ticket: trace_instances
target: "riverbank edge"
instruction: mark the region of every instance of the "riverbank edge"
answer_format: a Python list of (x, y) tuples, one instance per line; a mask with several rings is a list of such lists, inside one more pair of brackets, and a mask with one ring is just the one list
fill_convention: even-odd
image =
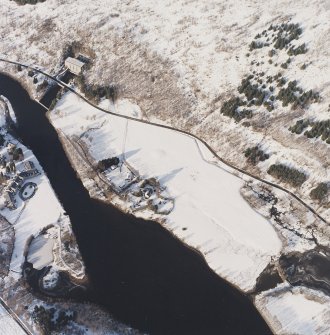
[[(95, 200), (100, 201), (106, 204), (114, 207), (126, 215), (132, 215), (138, 218), (153, 221), (158, 224), (168, 232), (185, 247), (200, 257), (207, 266), (213, 273), (224, 281), (251, 301), (254, 307), (267, 325), (272, 333), (276, 335), (276, 320), (268, 319), (268, 315), (264, 313), (263, 309), (257, 307), (254, 296), (250, 294), (250, 291), (244, 291), (238, 286), (224, 278), (217, 273), (211, 268), (202, 251), (197, 248), (191, 246), (174, 234), (166, 225), (166, 219), (159, 215), (154, 215), (148, 216), (148, 213), (140, 215), (135, 214), (140, 212), (131, 213), (125, 205), (125, 200), (114, 192), (111, 192), (111, 198), (101, 197), (98, 194), (105, 191), (98, 184), (99, 181), (100, 184), (104, 183), (97, 175), (97, 173), (95, 172), (98, 182), (93, 180), (93, 187), (91, 185), (88, 181), (92, 179), (85, 177), (84, 172), (87, 174), (88, 170), (83, 171), (86, 166), (90, 167), (87, 161), (82, 158), (79, 154), (73, 155), (72, 148), (77, 154), (77, 150), (61, 131), (61, 130), (55, 127), (51, 117), (51, 111), (47, 111), (46, 116), (58, 135), (60, 141), (72, 167), (88, 192), (91, 198)], [(98, 188), (98, 193), (93, 188)], [(77, 159), (78, 156), (82, 159)]]
[[(40, 165), (42, 169), (42, 173), (47, 179), (47, 181), (55, 197), (63, 212), (64, 213), (63, 205), (58, 197), (51, 184), (46, 172), (43, 168), (39, 161), (32, 150), (28, 147), (16, 133), (16, 128), (14, 128), (15, 133), (11, 135), (25, 147), (29, 149), (32, 153), (35, 160), (37, 160)], [(67, 269), (62, 271), (67, 274), (74, 283), (81, 284), (89, 284), (89, 279), (84, 266), (82, 274), (78, 275), (74, 274), (71, 270)], [(7, 115), (8, 120), (11, 124), (10, 126), (16, 127), (16, 122), (12, 119), (11, 114)], [(73, 236), (74, 236), (73, 229), (70, 218), (67, 223)], [(12, 106), (8, 106), (8, 102), (10, 105), (10, 100), (6, 101), (3, 101), (6, 105), (8, 109), (13, 107)], [(26, 87), (22, 83), (23, 88), (27, 90), (27, 91), (30, 96), (30, 91), (26, 89)], [(79, 254), (81, 254), (77, 243), (75, 239), (75, 243), (77, 246)], [(9, 76), (14, 80), (17, 80), (13, 76)], [(16, 231), (14, 228), (14, 236), (16, 236)], [(9, 223), (13, 227), (14, 227), (9, 221), (5, 218)], [(29, 249), (25, 245), (25, 249)], [(38, 236), (34, 236), (35, 239)], [(54, 253), (54, 257), (56, 256)], [(54, 224), (51, 225), (54, 226)]]
[[(96, 306), (100, 312), (106, 314), (105, 318), (109, 318), (113, 322), (115, 326), (121, 326), (125, 329), (135, 330), (131, 325), (122, 323), (118, 318), (114, 318), (110, 312), (103, 306), (91, 300), (81, 299), (82, 300), (69, 296), (52, 296), (39, 287), (40, 288), (34, 290), (27, 282), (23, 275), (23, 271), (18, 281), (22, 283), (20, 287), (27, 292), (26, 296), (30, 294), (33, 300), (36, 299), (46, 304), (45, 306), (48, 307), (52, 304), (57, 305), (62, 303), (79, 304), (86, 306)], [(0, 306), (3, 305), (10, 315), (19, 325), (23, 325), (23, 329), (26, 334), (33, 335), (34, 329), (39, 329), (39, 323), (34, 324), (30, 322), (31, 317), (20, 316), (17, 310), (17, 305), (13, 305), (8, 299), (4, 300), (3, 294), (12, 295), (11, 287), (7, 287), (0, 295)], [(60, 270), (63, 274), (67, 275), (70, 281), (77, 286), (82, 285), (89, 290), (91, 286), (89, 276), (83, 261), (83, 270), (82, 274), (77, 276), (70, 268)], [(11, 134), (20, 144), (30, 150), (35, 160), (37, 160), (40, 165), (43, 174), (46, 178), (50, 188), (54, 195), (56, 200), (65, 216), (66, 216), (63, 205), (54, 189), (46, 172), (31, 147), (23, 142), (22, 138), (16, 133), (16, 129), (14, 129), (15, 135)], [(6, 72), (0, 70), (0, 74), (7, 76), (12, 80), (19, 83), (28, 94), (31, 100), (39, 104), (46, 109), (31, 93), (22, 80)], [(78, 250), (79, 256), (81, 256), (80, 250), (76, 238), (70, 217), (66, 224), (69, 226), (70, 232), (73, 237)], [(6, 277), (0, 277), (0, 289)], [(22, 269), (27, 262), (26, 260), (27, 254), (24, 256), (25, 260), (22, 264)], [(41, 231), (36, 235), (30, 235), (36, 238), (43, 232)], [(27, 240), (25, 247), (27, 253), (29, 248)], [(10, 104), (12, 109), (11, 101), (7, 99), (6, 105)], [(54, 259), (59, 256), (53, 251)], [(11, 119), (10, 119), (14, 126), (18, 124)], [(14, 237), (16, 240), (16, 231), (14, 228)], [(88, 321), (87, 328), (92, 324)], [(15, 227), (9, 221), (8, 221), (11, 227)], [(40, 270), (45, 271), (47, 267), (45, 267)]]
[[(24, 143), (16, 132), (16, 121), (13, 120), (9, 113), (6, 117), (9, 123), (8, 127), (15, 127), (6, 129), (11, 137), (15, 139), (21, 145), (31, 151), (34, 160), (36, 160), (40, 165), (42, 174), (46, 179), (49, 186), (54, 195), (55, 199), (64, 214), (64, 208), (51, 184), (46, 172), (30, 147)], [(85, 265), (83, 264), (82, 273), (76, 274), (65, 262), (66, 268), (61, 268), (61, 272), (67, 276), (73, 285), (88, 287), (90, 284), (89, 278), (86, 272)], [(57, 227), (60, 231), (61, 227), (56, 223), (54, 223), (44, 227), (37, 235), (32, 234), (25, 244), (23, 255), (25, 260), (22, 264), (22, 271), (20, 279), (24, 280), (24, 286), (28, 283), (24, 278), (24, 267), (27, 262), (27, 255), (29, 251), (30, 245), (33, 240), (42, 235), (44, 230), (46, 231), (50, 228)], [(69, 295), (67, 297), (52, 295), (40, 288), (31, 291), (34, 297), (46, 302), (57, 302), (61, 301), (64, 302), (72, 299)], [(6, 220), (13, 230), (13, 248), (11, 252), (11, 258), (14, 251), (14, 246), (16, 239), (17, 232), (16, 234), (15, 224), (11, 223), (5, 216), (1, 216), (1, 219)], [(77, 248), (80, 257), (80, 251), (75, 237), (70, 219), (68, 220), (64, 220), (66, 225), (74, 239), (74, 242)], [(61, 251), (61, 246), (59, 245), (58, 255), (54, 248), (52, 252), (54, 259), (53, 263), (57, 265), (56, 258), (62, 258)], [(8, 301), (4, 300), (4, 298), (0, 296), (0, 300), (12, 311), (16, 314), (15, 307), (7, 305)], [(33, 325), (27, 322), (23, 319), (22, 321), (24, 325), (28, 330), (33, 329)], [(2, 101), (8, 109), (12, 107), (9, 100), (5, 101)], [(0, 280), (5, 280), (8, 276), (11, 270), (9, 265), (7, 275), (0, 277)], [(40, 270), (44, 272), (47, 267), (45, 267)], [(8, 289), (2, 292), (7, 293)], [(10, 76), (14, 80), (18, 80), (11, 76)], [(61, 243), (58, 239), (56, 243)], [(23, 89), (27, 89), (24, 85)], [(28, 288), (32, 288), (29, 284)]]

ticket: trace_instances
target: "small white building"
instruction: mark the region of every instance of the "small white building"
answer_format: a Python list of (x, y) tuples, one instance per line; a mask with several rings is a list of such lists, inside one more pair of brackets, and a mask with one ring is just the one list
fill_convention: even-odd
[(65, 65), (72, 73), (77, 75), (81, 74), (83, 67), (85, 64), (85, 63), (80, 61), (77, 59), (70, 57), (68, 57), (65, 61)]

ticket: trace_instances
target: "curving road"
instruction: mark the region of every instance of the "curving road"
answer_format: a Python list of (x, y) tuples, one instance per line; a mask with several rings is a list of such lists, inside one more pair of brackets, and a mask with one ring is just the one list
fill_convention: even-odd
[(23, 67), (27, 68), (44, 75), (49, 78), (56, 82), (61, 86), (64, 87), (81, 98), (83, 100), (95, 108), (105, 113), (130, 120), (147, 124), (158, 127), (164, 128), (184, 134), (189, 136), (199, 141), (205, 145), (219, 161), (233, 169), (239, 172), (263, 183), (278, 189), (288, 194), (294, 198), (304, 206), (311, 212), (319, 219), (328, 225), (328, 222), (309, 205), (291, 191), (279, 185), (266, 180), (259, 177), (241, 169), (230, 163), (218, 155), (207, 142), (195, 135), (183, 130), (177, 129), (173, 127), (152, 122), (136, 118), (115, 113), (115, 112), (108, 111), (96, 105), (88, 100), (68, 85), (55, 77), (39, 69), (32, 65), (24, 64), (19, 62), (11, 61), (0, 57), (0, 61), (16, 65), (20, 65)]

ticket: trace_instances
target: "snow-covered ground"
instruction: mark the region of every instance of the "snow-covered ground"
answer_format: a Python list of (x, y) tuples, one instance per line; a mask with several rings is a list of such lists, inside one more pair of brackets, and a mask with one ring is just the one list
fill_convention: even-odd
[[(271, 325), (275, 334), (283, 335), (290, 334), (302, 334), (306, 335), (317, 334), (321, 334), (325, 335), (329, 334), (329, 324), (328, 324), (330, 309), (330, 297), (321, 292), (303, 287), (290, 287), (286, 284), (282, 284), (274, 289), (260, 294), (256, 299), (256, 305), (261, 311), (264, 317), (274, 320)], [(268, 318), (270, 314), (273, 318)]]
[[(164, 226), (189, 245), (201, 251), (212, 269), (227, 280), (245, 290), (253, 288), (256, 278), (269, 262), (272, 256), (278, 255), (281, 249), (281, 242), (271, 224), (259, 214), (255, 212), (241, 196), (240, 191), (243, 181), (230, 173), (224, 165), (215, 166), (204, 159), (205, 148), (191, 137), (165, 129), (109, 115), (92, 107), (71, 93), (66, 93), (50, 114), (51, 122), (67, 136), (79, 136), (88, 130), (88, 146), (91, 155), (96, 161), (125, 154), (126, 160), (143, 178), (157, 178), (161, 185), (165, 187), (175, 203), (173, 211), (168, 215)], [(132, 115), (128, 107), (126, 113)]]
[[(50, 289), (57, 284), (59, 271), (65, 271), (72, 277), (82, 281), (85, 277), (85, 268), (74, 238), (69, 217), (65, 213), (51, 186), (47, 177), (32, 151), (27, 148), (5, 130), (6, 122), (4, 115), (5, 107), (0, 103), (0, 123), (1, 133), (4, 137), (5, 143), (9, 142), (22, 149), (25, 158), (16, 164), (17, 173), (25, 169), (24, 164), (28, 161), (33, 163), (35, 168), (39, 170), (40, 174), (28, 180), (37, 185), (36, 192), (30, 199), (23, 201), (17, 192), (15, 196), (17, 208), (13, 210), (5, 207), (0, 208), (0, 215), (4, 216), (14, 228), (15, 232), (14, 249), (12, 255), (9, 274), (0, 279), (0, 289), (1, 297), (24, 322), (31, 329), (37, 334), (40, 330), (38, 323), (31, 317), (35, 306), (45, 306), (49, 308), (54, 307), (58, 311), (64, 309), (78, 312), (79, 321), (71, 322), (63, 332), (67, 333), (91, 334), (88, 329), (95, 329), (94, 333), (105, 334), (138, 334), (138, 332), (125, 325), (121, 324), (97, 306), (91, 306), (87, 304), (67, 302), (57, 303), (50, 300), (46, 302), (36, 297), (33, 293), (28, 291), (22, 278), (22, 266), (25, 260), (25, 254), (29, 254), (27, 258), (33, 264), (36, 269), (41, 269), (47, 266), (51, 266), (51, 270), (43, 279), (44, 288)], [(0, 335), (19, 335), (25, 333), (0, 305)], [(6, 146), (0, 145), (0, 156), (8, 158)], [(4, 184), (1, 182), (1, 199), (3, 198)], [(97, 316), (97, 321), (93, 319), (88, 319), (90, 315)], [(13, 179), (15, 174), (5, 173)], [(6, 170), (0, 166), (0, 170), (3, 174)], [(14, 113), (9, 105), (10, 114)], [(66, 242), (66, 249), (62, 244)], [(2, 205), (6, 206), (5, 200)], [(31, 241), (29, 249), (27, 247)]]
[(53, 262), (53, 255), (54, 239), (50, 238), (45, 238), (42, 236), (38, 236), (37, 238), (33, 240), (30, 246), (30, 248), (29, 253), (27, 258), (28, 262), (32, 263), (34, 268), (40, 270), (46, 266), (51, 265)]
[[(45, 227), (51, 224), (56, 224), (60, 217), (64, 212), (46, 176), (43, 172), (42, 168), (31, 151), (11, 137), (8, 139), (23, 150), (24, 160), (16, 165), (18, 171), (23, 171), (23, 165), (25, 161), (32, 161), (37, 169), (41, 172), (41, 175), (35, 177), (28, 180), (37, 184), (37, 190), (34, 196), (25, 202), (21, 200), (18, 194), (15, 196), (17, 203), (17, 209), (13, 210), (6, 208), (1, 210), (0, 214), (4, 216), (8, 221), (14, 225), (15, 229), (15, 244), (10, 268), (15, 272), (21, 273), (21, 266), (24, 261), (24, 251), (26, 243), (31, 235), (35, 236)], [(6, 148), (1, 148), (1, 154), (5, 155)]]
[[(114, 0), (109, 7), (106, 0), (87, 1), (83, 0), (48, 0), (33, 6), (17, 6), (14, 1), (0, 0), (3, 19), (0, 23), (0, 54), (10, 59), (37, 65), (51, 73), (58, 73), (62, 53), (67, 44), (77, 40), (82, 46), (81, 51), (92, 58), (92, 66), (86, 73), (89, 81), (96, 84), (118, 85), (121, 97), (140, 106), (134, 115), (159, 122), (163, 122), (191, 131), (209, 142), (219, 154), (235, 164), (272, 181), (266, 170), (273, 163), (284, 163), (303, 170), (309, 177), (301, 189), (295, 191), (328, 219), (330, 218), (329, 199), (322, 205), (310, 199), (309, 193), (319, 182), (329, 182), (330, 147), (319, 139), (310, 139), (290, 133), (287, 129), (300, 117), (309, 117), (315, 120), (329, 119), (328, 107), (330, 98), (329, 79), (330, 75), (329, 56), (330, 6), (327, 0), (313, 1), (305, 0), (299, 1), (281, 0), (272, 2), (248, 0), (243, 2), (218, 0), (190, 1), (167, 0), (163, 1), (137, 0), (126, 2)], [(266, 77), (282, 71), (288, 80), (296, 80), (304, 90), (312, 89), (318, 91), (323, 99), (300, 114), (278, 104), (272, 113), (256, 111), (254, 119), (256, 127), (245, 127), (222, 115), (219, 110), (226, 98), (237, 93), (237, 87), (243, 77), (253, 71), (264, 72)], [(306, 43), (309, 52), (293, 57), (287, 71), (280, 66), (288, 57), (286, 50), (276, 53), (270, 66), (267, 48), (249, 51), (249, 45), (257, 34), (268, 28), (270, 24), (280, 24), (288, 21), (300, 24), (303, 30), (302, 36), (295, 44)], [(255, 145), (259, 145), (271, 154), (271, 158), (255, 168), (247, 164), (242, 151)], [(17, 72), (15, 67), (1, 62), (0, 67), (16, 75), (35, 93), (36, 86), (25, 70)], [(303, 63), (307, 66), (305, 70), (300, 70)], [(44, 79), (38, 75), (39, 83)], [(125, 109), (117, 107), (120, 113)]]
[[(312, 236), (324, 245), (328, 245), (326, 228), (321, 222), (317, 222), (311, 213), (280, 190), (272, 190), (277, 200), (277, 208), (282, 211), (281, 224), (270, 218), (269, 210), (273, 203), (263, 202), (255, 191), (261, 192), (263, 185), (258, 183), (254, 184), (249, 178), (241, 176), (219, 162), (205, 146), (193, 138), (174, 131), (145, 124), (104, 113), (84, 102), (72, 93), (66, 93), (49, 114), (50, 119), (54, 126), (74, 142), (84, 134), (88, 134), (86, 142), (90, 156), (96, 161), (116, 156), (121, 157), (125, 156), (127, 162), (144, 178), (156, 178), (174, 200), (174, 209), (160, 223), (187, 244), (201, 251), (210, 267), (218, 274), (244, 291), (252, 289), (259, 275), (269, 262), (275, 260), (283, 250), (307, 250), (316, 246)], [(265, 291), (256, 297), (256, 306), (277, 334), (326, 334), (329, 329), (327, 323), (329, 306), (328, 297), (319, 291), (302, 288), (285, 291), (280, 287), (289, 288), (286, 282), (276, 289)], [(124, 114), (130, 116), (138, 108), (128, 104)], [(249, 186), (253, 189), (255, 200), (247, 198)], [(114, 197), (112, 201), (123, 209), (129, 209)], [(91, 179), (83, 184), (88, 188), (94, 183)], [(146, 211), (144, 217), (153, 218), (152, 213)], [(102, 100), (101, 106), (105, 107), (110, 103)], [(250, 207), (241, 195), (243, 195), (254, 208)], [(311, 294), (306, 296), (306, 292), (314, 292), (313, 298)], [(116, 104), (110, 109), (116, 111)]]
[[(154, 1), (150, 0), (112, 1), (109, 7), (107, 0), (88, 1), (84, 0), (48, 0), (35, 6), (18, 6), (12, 1), (0, 0), (3, 19), (0, 23), (0, 53), (10, 59), (39, 65), (48, 72), (57, 73), (62, 52), (68, 42), (79, 41), (83, 52), (92, 58), (92, 65), (86, 73), (88, 81), (97, 84), (115, 84), (119, 89), (120, 100), (116, 106), (104, 101), (104, 108), (123, 114), (169, 124), (189, 131), (203, 138), (223, 157), (238, 166), (274, 182), (267, 170), (271, 164), (284, 163), (305, 172), (308, 178), (300, 189), (290, 188), (330, 221), (330, 196), (321, 204), (310, 199), (309, 192), (320, 182), (330, 182), (330, 147), (319, 139), (311, 139), (290, 133), (288, 129), (298, 118), (307, 117), (316, 120), (330, 119), (328, 108), (330, 101), (330, 53), (330, 5), (328, 0), (276, 1), (247, 0), (243, 2), (218, 0), (185, 1), (181, 0)], [(97, 160), (125, 153), (127, 161), (145, 177), (157, 177), (175, 200), (175, 208), (165, 221), (169, 229), (187, 243), (201, 250), (214, 271), (244, 289), (252, 288), (255, 279), (272, 255), (277, 255), (281, 246), (272, 226), (249, 208), (238, 194), (242, 182), (226, 172), (226, 168), (220, 169), (201, 160), (200, 150), (209, 159), (207, 151), (191, 139), (171, 137), (164, 131), (102, 115), (91, 109), (80, 108), (78, 116), (77, 103), (66, 97), (59, 105), (60, 113), (53, 115), (54, 123), (68, 135), (80, 135), (91, 127), (101, 128), (88, 132), (88, 140), (93, 158)], [(237, 87), (244, 76), (253, 71), (264, 72), (266, 77), (282, 71), (287, 80), (296, 80), (304, 90), (312, 89), (319, 92), (322, 99), (305, 110), (293, 110), (278, 103), (272, 114), (261, 108), (254, 110), (253, 127), (244, 127), (219, 113), (224, 101), (237, 92)], [(303, 33), (297, 44), (306, 42), (308, 53), (295, 56), (285, 72), (280, 66), (288, 57), (285, 50), (276, 53), (270, 65), (267, 48), (250, 52), (248, 46), (254, 37), (272, 24), (280, 24), (289, 20), (302, 26)], [(314, 228), (323, 231), (310, 213), (299, 215), (303, 209), (292, 206), (290, 198), (281, 198), (280, 203), (286, 201), (285, 224), (310, 238)], [(255, 145), (270, 154), (270, 158), (255, 167), (247, 164), (243, 151)], [(287, 249), (309, 248), (313, 242), (308, 242), (286, 229), (283, 239)], [(18, 76), (34, 94), (36, 89), (26, 71), (17, 72), (15, 67), (0, 62), (0, 68)], [(312, 333), (318, 330), (304, 321)], [(94, 185), (92, 178), (83, 184)], [(303, 64), (307, 65), (306, 70), (300, 70)]]
[(13, 318), (11, 317), (1, 304), (0, 305), (0, 335), (24, 335), (26, 334)]

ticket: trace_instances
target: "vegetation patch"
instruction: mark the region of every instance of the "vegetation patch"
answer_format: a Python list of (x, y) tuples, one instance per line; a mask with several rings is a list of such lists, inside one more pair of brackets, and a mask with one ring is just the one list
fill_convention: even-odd
[[(307, 119), (300, 119), (302, 120), (298, 120), (294, 126), (289, 127), (289, 129), (292, 133), (301, 134), (305, 129), (304, 135), (309, 138), (319, 138), (319, 137), (328, 144), (330, 144), (330, 118), (329, 120), (319, 121), (313, 122)], [(306, 131), (306, 128), (310, 128), (308, 129)]]
[(61, 332), (65, 326), (67, 326), (69, 322), (76, 320), (76, 312), (65, 311), (63, 310), (58, 311), (54, 308), (46, 308), (41, 305), (36, 305), (32, 313), (32, 317), (34, 321), (38, 324), (45, 334), (51, 334)]
[(310, 197), (314, 200), (321, 201), (327, 196), (329, 189), (328, 184), (326, 183), (319, 183), (317, 187), (311, 190), (310, 195)]
[(117, 157), (113, 157), (111, 158), (105, 159), (98, 162), (97, 166), (98, 170), (102, 172), (108, 169), (109, 168), (117, 166), (120, 162), (119, 158)]
[(117, 87), (115, 85), (105, 86), (98, 85), (92, 84), (87, 84), (87, 82), (85, 77), (82, 73), (82, 75), (76, 77), (75, 81), (77, 84), (79, 88), (84, 94), (88, 100), (91, 100), (97, 103), (99, 102), (101, 98), (111, 99), (112, 101), (116, 100), (118, 93)]
[(316, 138), (321, 137), (322, 140), (329, 144), (330, 144), (330, 119), (328, 120), (315, 122), (311, 123), (312, 128), (310, 130), (306, 130), (304, 134), (306, 136), (309, 138)]
[(288, 23), (283, 23), (280, 25), (271, 25), (268, 30), (272, 30), (277, 33), (275, 37), (273, 39), (274, 47), (281, 50), (286, 47), (290, 45), (290, 43), (294, 40), (298, 40), (300, 36), (302, 33), (302, 28), (298, 25), (300, 24)]
[(288, 55), (292, 56), (293, 55), (305, 54), (308, 50), (305, 44), (306, 43), (304, 43), (299, 46), (295, 48), (292, 46), (290, 47), (288, 51)]
[(309, 120), (305, 119), (300, 119), (302, 120), (298, 120), (294, 126), (290, 126), (289, 129), (292, 133), (299, 134), (301, 134), (310, 124)]
[(245, 157), (246, 157), (248, 162), (254, 165), (258, 164), (260, 161), (264, 161), (268, 159), (269, 158), (269, 154), (265, 153), (257, 146), (246, 149), (244, 152)]
[[(45, 2), (47, 0), (14, 0), (15, 2), (20, 5), (30, 4), (34, 5), (41, 2)], [(10, 0), (12, 1), (14, 1), (12, 0)]]
[(238, 92), (242, 94), (244, 94), (248, 101), (253, 101), (256, 105), (261, 106), (264, 101), (266, 94), (266, 93), (261, 87), (260, 89), (258, 84), (251, 84), (250, 79), (252, 79), (254, 75), (250, 75), (242, 80), (241, 84), (238, 88)]
[[(75, 78), (75, 82), (79, 88), (88, 100), (92, 100), (94, 103), (98, 103), (102, 98), (110, 99), (114, 101), (117, 97), (117, 88), (115, 85), (103, 86), (105, 85), (88, 84), (86, 75), (83, 73)], [(76, 58), (84, 63), (84, 72), (92, 67), (93, 63), (91, 59), (95, 56), (94, 51), (85, 46), (79, 41), (73, 41), (65, 46), (62, 52), (61, 59), (61, 65), (64, 65), (65, 60), (69, 57)], [(85, 53), (87, 56), (82, 55), (81, 52)]]
[(282, 106), (284, 107), (290, 105), (288, 104), (292, 104), (292, 107), (295, 108), (299, 106), (304, 107), (309, 104), (314, 102), (318, 102), (320, 98), (318, 93), (317, 92), (313, 92), (313, 90), (309, 90), (308, 92), (303, 91), (303, 89), (297, 85), (297, 81), (293, 80), (295, 81), (290, 81), (287, 86), (287, 87), (281, 89), (278, 94), (277, 99), (282, 101)]
[(300, 186), (307, 180), (307, 176), (303, 173), (293, 168), (291, 168), (283, 164), (274, 164), (269, 167), (267, 173), (283, 182), (287, 183), (295, 187), (299, 187)]
[(240, 107), (247, 103), (244, 103), (240, 98), (236, 97), (234, 97), (224, 102), (223, 106), (221, 108), (220, 112), (223, 114), (232, 118), (237, 122), (240, 122), (242, 119), (247, 118), (251, 118), (252, 116), (252, 110)]
[[(320, 97), (319, 93), (312, 90), (306, 91), (298, 85), (297, 80), (288, 81), (281, 72), (274, 75), (265, 76), (265, 72), (251, 71), (252, 73), (245, 76), (237, 88), (237, 90), (240, 95), (232, 97), (224, 103), (221, 109), (221, 113), (229, 117), (234, 118), (237, 123), (245, 118), (251, 118), (255, 113), (263, 108), (271, 112), (278, 106), (280, 100), (283, 107), (291, 105), (292, 109), (299, 108), (305, 108), (312, 104), (320, 101)], [(298, 23), (287, 22), (277, 25), (271, 25), (268, 29), (257, 34), (249, 46), (250, 52), (246, 54), (246, 58), (254, 55), (253, 50), (269, 47), (266, 51), (266, 55), (268, 54), (268, 63), (276, 67), (279, 66), (283, 69), (283, 72), (289, 68), (293, 62), (295, 56), (306, 53), (308, 50), (305, 43), (299, 44), (295, 41), (301, 37), (303, 31), (301, 27)], [(290, 55), (283, 63), (274, 63), (274, 56), (280, 55), (281, 52)], [(259, 63), (255, 58), (251, 60), (251, 66), (258, 66), (265, 63), (261, 60)], [(292, 132), (302, 132), (301, 127), (307, 127), (301, 124), (296, 126)], [(306, 69), (306, 63), (299, 66)], [(246, 106), (247, 108), (241, 107)]]
[(15, 236), (15, 232), (13, 226), (2, 216), (0, 216), (0, 232), (1, 230), (0, 239), (0, 278), (3, 278), (7, 276), (10, 268), (10, 264), (13, 250), (14, 248)]
[[(298, 23), (295, 24), (287, 22), (279, 25), (270, 25), (268, 29), (256, 35), (254, 39), (249, 46), (250, 51), (255, 49), (259, 49), (269, 45), (273, 44), (274, 48), (280, 50), (284, 49), (288, 49), (288, 55), (296, 55), (306, 53), (307, 49), (305, 44), (295, 47), (291, 44), (294, 40), (298, 40), (302, 33), (302, 29)], [(272, 57), (275, 53), (274, 49), (269, 56)]]

